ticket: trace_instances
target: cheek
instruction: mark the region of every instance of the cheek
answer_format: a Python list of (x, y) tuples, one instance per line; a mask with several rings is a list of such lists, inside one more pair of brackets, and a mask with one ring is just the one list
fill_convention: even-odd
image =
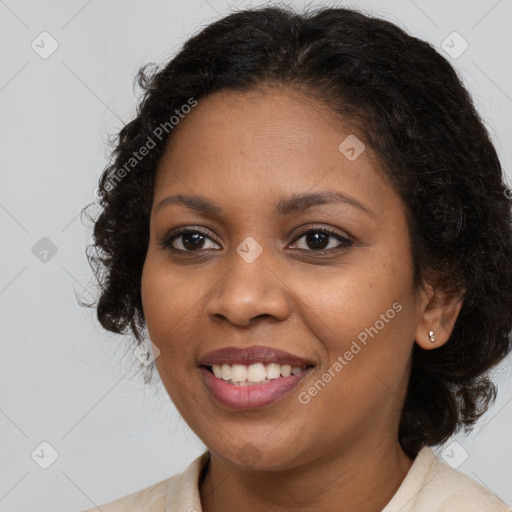
[[(331, 274), (328, 280), (317, 281), (313, 278), (307, 278), (308, 282), (303, 282), (302, 288), (309, 291), (303, 299), (309, 308), (317, 312), (318, 318), (335, 337), (344, 334), (356, 335), (359, 331), (374, 324), (395, 302), (408, 295), (409, 291), (409, 283), (406, 275), (398, 273), (395, 268), (388, 264), (377, 262), (376, 264), (366, 262), (355, 265), (351, 265), (346, 268), (341, 267)], [(393, 315), (394, 311), (389, 314)]]
[(412, 291), (412, 274), (409, 263), (395, 255), (383, 255), (381, 251), (375, 258), (368, 257), (363, 264), (352, 267), (346, 271), (339, 269), (337, 275), (333, 275), (328, 286), (318, 285), (314, 288), (312, 282), (308, 289), (313, 291), (306, 302), (308, 307), (305, 313), (310, 319), (310, 328), (322, 342), (327, 353), (328, 364), (332, 365), (339, 355), (344, 358), (347, 370), (359, 373), (353, 376), (358, 380), (369, 374), (368, 367), (379, 373), (389, 374), (389, 379), (393, 381), (393, 371), (399, 377), (400, 370), (406, 365), (414, 338), (415, 301)]
[(143, 308), (149, 334), (151, 339), (159, 348), (163, 355), (173, 355), (179, 353), (190, 337), (189, 325), (194, 308), (200, 299), (194, 286), (190, 285), (175, 271), (171, 272), (152, 258), (148, 257), (143, 269), (141, 285), (141, 292)]

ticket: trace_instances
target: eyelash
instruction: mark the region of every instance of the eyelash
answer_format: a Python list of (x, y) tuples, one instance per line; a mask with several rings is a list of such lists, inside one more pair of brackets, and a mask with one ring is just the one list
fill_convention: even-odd
[[(295, 238), (293, 243), (295, 243), (304, 236), (310, 233), (320, 233), (329, 235), (337, 239), (341, 243), (338, 247), (320, 250), (302, 249), (297, 249), (298, 251), (303, 252), (313, 253), (316, 255), (326, 255), (334, 253), (347, 248), (353, 245), (352, 241), (346, 237), (342, 236), (337, 232), (329, 228), (323, 227), (317, 227), (313, 226), (299, 233)], [(181, 236), (188, 234), (199, 234), (211, 240), (216, 243), (209, 235), (200, 229), (196, 229), (186, 228), (188, 229), (182, 229), (168, 233), (159, 244), (169, 250), (175, 253), (199, 253), (206, 250), (207, 251), (212, 249), (185, 250), (173, 248), (172, 243)]]

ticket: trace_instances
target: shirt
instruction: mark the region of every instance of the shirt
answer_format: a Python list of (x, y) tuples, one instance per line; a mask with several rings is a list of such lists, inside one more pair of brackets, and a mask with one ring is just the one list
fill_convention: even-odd
[[(466, 475), (454, 469), (436, 456), (430, 447), (425, 446), (419, 452), (399, 488), (381, 512), (512, 512), (511, 508), (484, 487)], [(206, 451), (189, 465), (185, 471), (153, 485), (101, 506), (102, 512), (202, 512), (199, 490), (199, 484), (207, 468), (209, 460), (209, 452)], [(97, 507), (82, 512), (96, 512)]]

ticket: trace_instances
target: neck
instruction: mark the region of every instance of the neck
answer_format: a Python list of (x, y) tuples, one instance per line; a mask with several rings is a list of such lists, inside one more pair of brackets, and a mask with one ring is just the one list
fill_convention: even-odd
[(235, 466), (211, 452), (209, 467), (200, 485), (200, 492), (203, 512), (238, 512), (242, 509), (252, 512), (271, 510), (278, 512), (298, 512), (310, 508), (316, 510), (340, 510), (340, 503), (343, 510), (371, 512), (380, 512), (396, 493), (413, 462), (402, 450), (398, 442), (364, 449), (353, 448), (340, 453), (326, 454), (310, 462), (289, 469), (276, 471), (266, 471)]

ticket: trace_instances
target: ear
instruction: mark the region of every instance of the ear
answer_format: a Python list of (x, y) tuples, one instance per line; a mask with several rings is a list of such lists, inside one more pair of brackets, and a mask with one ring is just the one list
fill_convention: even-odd
[[(442, 346), (447, 342), (451, 334), (463, 303), (462, 297), (454, 297), (447, 294), (438, 289), (434, 289), (429, 283), (420, 289), (420, 299), (418, 302), (418, 322), (415, 335), (415, 341), (424, 349), (428, 350)], [(429, 334), (433, 330), (435, 341), (431, 341)]]

